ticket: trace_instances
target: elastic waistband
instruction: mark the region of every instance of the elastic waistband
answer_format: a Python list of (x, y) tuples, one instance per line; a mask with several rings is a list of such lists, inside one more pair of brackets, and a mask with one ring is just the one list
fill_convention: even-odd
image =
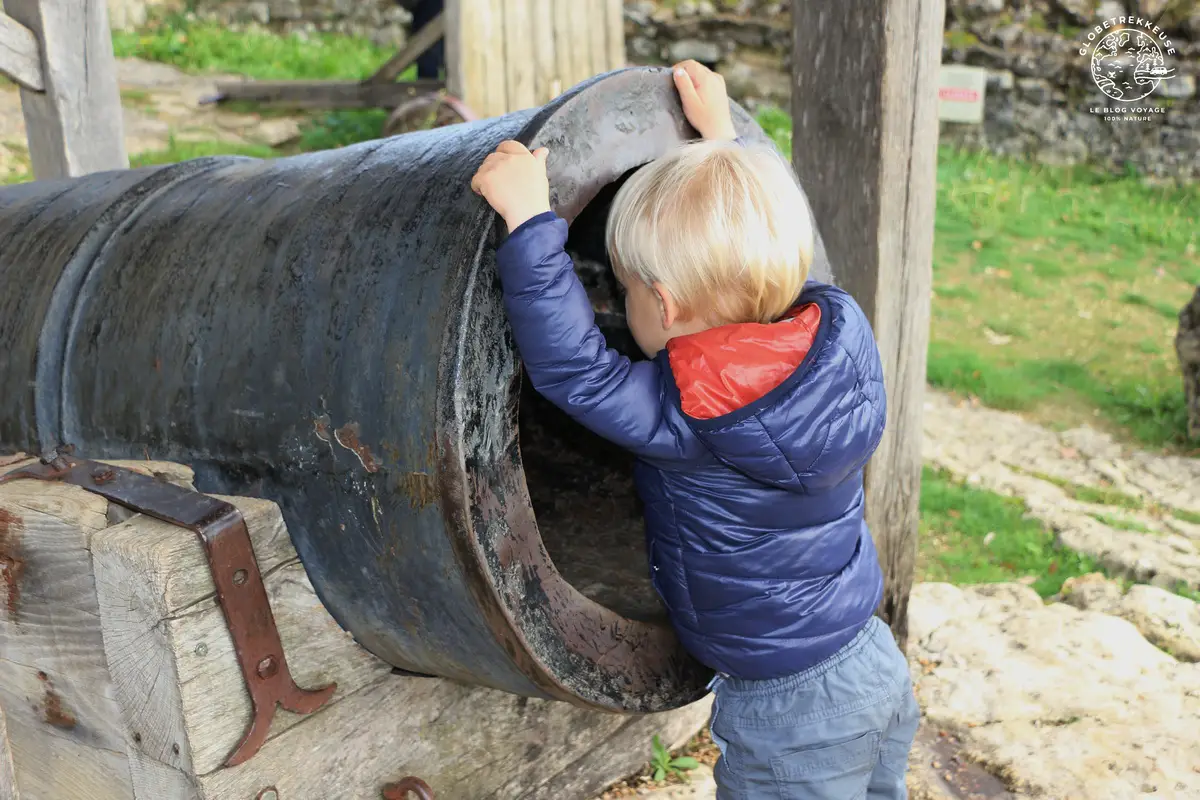
[(857, 633), (854, 638), (828, 658), (809, 668), (797, 673), (777, 678), (758, 680), (742, 679), (718, 673), (709, 684), (710, 689), (718, 685), (723, 685), (738, 693), (757, 694), (769, 694), (791, 690), (817, 679), (872, 642), (882, 631), (890, 634), (890, 629), (876, 616), (872, 616)]

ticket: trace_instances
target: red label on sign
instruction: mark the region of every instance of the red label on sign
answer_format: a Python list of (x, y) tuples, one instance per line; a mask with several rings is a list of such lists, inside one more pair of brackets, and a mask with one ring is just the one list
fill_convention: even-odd
[(944, 87), (939, 90), (939, 99), (948, 101), (959, 102), (977, 102), (979, 99), (979, 94), (976, 90), (956, 87)]

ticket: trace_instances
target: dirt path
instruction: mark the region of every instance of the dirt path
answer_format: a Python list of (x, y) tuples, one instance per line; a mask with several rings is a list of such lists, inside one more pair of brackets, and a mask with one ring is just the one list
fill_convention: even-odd
[[(213, 106), (200, 106), (200, 100), (215, 94), (215, 84), (222, 76), (193, 77), (166, 65), (131, 59), (117, 62), (123, 102), (126, 145), (130, 155), (165, 149), (173, 136), (176, 141), (217, 141), (241, 144), (279, 145), (299, 136), (299, 120), (285, 117), (262, 118), (258, 115), (219, 111)], [(6, 176), (28, 171), (25, 127), (17, 88), (12, 83), (0, 83), (0, 182)]]

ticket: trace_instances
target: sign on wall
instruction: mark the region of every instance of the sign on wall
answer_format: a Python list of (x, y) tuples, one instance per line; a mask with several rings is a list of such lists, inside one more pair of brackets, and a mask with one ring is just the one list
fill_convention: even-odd
[(942, 64), (939, 73), (938, 98), (939, 120), (963, 123), (982, 123), (984, 116), (984, 99), (987, 81), (987, 70), (983, 68), (953, 64)]

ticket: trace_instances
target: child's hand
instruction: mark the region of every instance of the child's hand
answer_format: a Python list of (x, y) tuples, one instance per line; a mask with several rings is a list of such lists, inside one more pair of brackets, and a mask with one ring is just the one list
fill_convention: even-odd
[(724, 78), (696, 61), (688, 60), (676, 64), (673, 69), (674, 80), (688, 121), (705, 139), (734, 139), (738, 136), (733, 125)]
[(542, 213), (550, 211), (549, 188), (546, 166), (548, 148), (540, 148), (532, 153), (521, 143), (509, 140), (501, 143), (495, 152), (487, 156), (470, 183), (472, 190), (483, 197), (505, 221), (510, 233), (526, 221)]

